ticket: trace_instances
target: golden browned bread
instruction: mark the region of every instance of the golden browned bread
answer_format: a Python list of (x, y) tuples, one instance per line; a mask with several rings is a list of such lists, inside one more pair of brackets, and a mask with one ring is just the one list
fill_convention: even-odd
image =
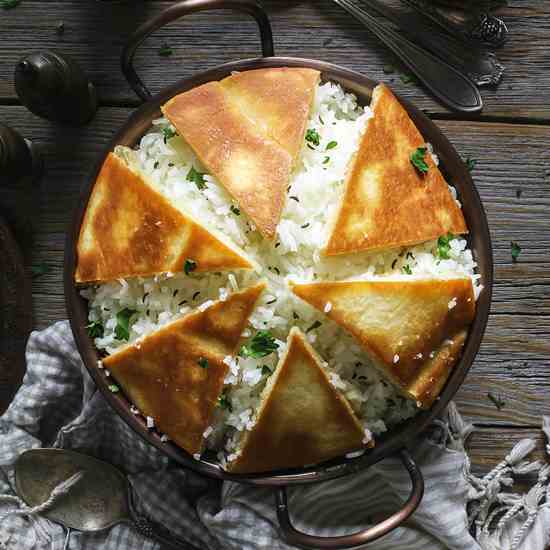
[(471, 278), (441, 280), (385, 280), (326, 282), (292, 285), (294, 293), (323, 313), (328, 302), (331, 307), (326, 315), (349, 331), (370, 354), (375, 365), (407, 395), (417, 401), (423, 407), (429, 407), (442, 388), (460, 354), (465, 339), (466, 329), (473, 319), (475, 312), (475, 302)]
[(428, 166), (427, 174), (420, 174), (412, 164), (410, 158), (417, 148), (426, 146), (424, 140), (405, 110), (386, 85), (380, 84), (375, 88), (371, 106), (374, 116), (367, 121), (366, 129), (357, 152), (351, 162), (346, 179), (346, 186), (339, 210), (324, 251), (325, 255), (333, 255), (411, 245), (437, 238), (450, 232), (454, 234), (468, 233), (462, 212), (451, 195), (446, 182), (427, 151), (424, 158)]
[(270, 68), (235, 73), (220, 82), (210, 82), (175, 97), (162, 107), (163, 112), (194, 151), (205, 166), (227, 190), (265, 238), (273, 239), (282, 213), (293, 165), (302, 147), (307, 123), (320, 75), (318, 71), (300, 68)]
[(167, 199), (147, 184), (141, 176), (130, 170), (123, 160), (110, 153), (105, 161), (93, 188), (83, 220), (77, 245), (77, 266), (74, 279), (78, 283), (99, 282), (137, 276), (146, 276), (164, 272), (178, 272), (183, 270), (186, 259), (194, 260), (197, 272), (250, 269), (255, 266), (236, 248), (226, 244), (204, 227), (171, 205)]
[(244, 328), (257, 300), (265, 287), (264, 282), (255, 286), (233, 294), (224, 301), (218, 301), (204, 311), (197, 311), (167, 325), (141, 340), (105, 358), (103, 363), (143, 415), (152, 417), (158, 429), (191, 454), (201, 452), (204, 432), (211, 422), (212, 414), (222, 391), (227, 368), (223, 361), (225, 357), (234, 353)]
[(283, 67), (252, 70), (235, 73), (220, 82), (230, 99), (234, 102), (246, 116), (250, 118), (265, 134), (273, 139), (287, 151), (295, 161), (303, 146), (306, 127), (315, 96), (316, 89), (320, 76), (320, 72), (312, 69)]
[(259, 472), (315, 464), (360, 448), (364, 446), (365, 433), (346, 399), (331, 384), (321, 364), (321, 359), (305, 340), (304, 336), (296, 327), (290, 333), (286, 352), (263, 392), (257, 420), (252, 430), (245, 433), (240, 454), (228, 467), (229, 471), (241, 473)]

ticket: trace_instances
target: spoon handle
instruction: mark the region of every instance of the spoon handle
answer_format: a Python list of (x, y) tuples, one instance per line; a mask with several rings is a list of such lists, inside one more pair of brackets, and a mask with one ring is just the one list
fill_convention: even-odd
[(132, 525), (143, 535), (160, 543), (163, 549), (178, 550), (201, 550), (186, 541), (178, 539), (171, 535), (168, 530), (161, 525), (141, 516), (135, 516), (131, 521)]
[(388, 27), (379, 23), (374, 17), (349, 0), (333, 0), (339, 5), (358, 20), (382, 41), (391, 50), (444, 105), (456, 111), (471, 113), (481, 111), (483, 104), (479, 91), (473, 82), (465, 75), (450, 65), (400, 35)]

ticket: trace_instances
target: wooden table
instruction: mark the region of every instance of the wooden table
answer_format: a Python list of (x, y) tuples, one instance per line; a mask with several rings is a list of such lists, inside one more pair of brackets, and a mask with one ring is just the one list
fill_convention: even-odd
[[(482, 116), (459, 116), (444, 109), (415, 84), (402, 82), (401, 75), (408, 73), (367, 31), (329, 0), (264, 0), (273, 24), (277, 54), (326, 60), (351, 68), (388, 83), (400, 94), (427, 112), (450, 138), (461, 155), (478, 160), (473, 175), (488, 215), (493, 240), (496, 279), (491, 316), (481, 351), (456, 400), (462, 413), (478, 427), (469, 444), (476, 470), (485, 471), (501, 459), (515, 442), (528, 436), (538, 440), (537, 454), (542, 458), (541, 414), (550, 414), (550, 60), (550, 3), (546, 0), (509, 0), (509, 6), (500, 12), (511, 30), (510, 42), (498, 53), (507, 70), (499, 88), (482, 90), (485, 106)], [(62, 283), (64, 236), (83, 178), (99, 150), (139, 102), (121, 75), (118, 56), (124, 42), (135, 27), (171, 3), (162, 1), (116, 3), (76, 0), (24, 0), (13, 10), (0, 12), (0, 122), (12, 126), (41, 146), (48, 170), (33, 198), (34, 243), (24, 248), (28, 265), (46, 264), (50, 270), (32, 283), (34, 324), (37, 330), (66, 317)], [(226, 14), (197, 14), (158, 32), (141, 46), (136, 64), (144, 80), (154, 91), (180, 78), (228, 60), (257, 56), (260, 48), (254, 23)], [(99, 89), (100, 107), (94, 120), (82, 129), (63, 128), (40, 119), (19, 105), (13, 87), (13, 71), (16, 61), (27, 52), (51, 47), (73, 55), (83, 66)], [(510, 242), (517, 241), (523, 250), (517, 263), (512, 262)], [(171, 57), (159, 57), (158, 50), (165, 41), (174, 49)], [(489, 391), (505, 403), (500, 411), (488, 397)], [(55, 28), (63, 21), (65, 32), (58, 35)]]

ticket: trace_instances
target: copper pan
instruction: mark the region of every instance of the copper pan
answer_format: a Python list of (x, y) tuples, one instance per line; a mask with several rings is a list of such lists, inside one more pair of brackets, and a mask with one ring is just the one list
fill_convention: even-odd
[[(67, 307), (74, 336), (85, 365), (106, 400), (136, 433), (174, 461), (201, 474), (220, 479), (273, 487), (277, 498), (277, 511), (282, 535), (289, 543), (306, 548), (346, 548), (368, 543), (396, 528), (414, 512), (423, 495), (423, 477), (407, 449), (407, 445), (422, 433), (434, 418), (443, 411), (460, 387), (476, 356), (487, 322), (492, 292), (493, 270), (491, 242), (486, 216), (477, 191), (466, 166), (451, 144), (434, 123), (408, 101), (400, 100), (427, 141), (433, 144), (449, 182), (457, 189), (470, 232), (469, 243), (478, 265), (484, 289), (478, 301), (476, 313), (461, 359), (455, 367), (439, 398), (429, 411), (423, 411), (378, 439), (376, 447), (357, 458), (341, 457), (313, 467), (258, 474), (232, 474), (224, 471), (214, 457), (205, 456), (199, 461), (171, 442), (162, 442), (158, 434), (147, 429), (143, 419), (131, 414), (129, 401), (120, 393), (114, 394), (109, 391), (107, 382), (97, 365), (99, 355), (87, 333), (87, 303), (80, 295), (74, 281), (76, 262), (76, 246), (81, 224), (94, 182), (107, 154), (118, 144), (133, 147), (150, 126), (153, 119), (161, 116), (160, 106), (175, 95), (207, 82), (224, 78), (233, 71), (282, 66), (315, 68), (322, 73), (322, 79), (340, 83), (346, 90), (355, 94), (361, 104), (369, 104), (376, 82), (359, 73), (325, 62), (316, 60), (274, 56), (272, 33), (269, 21), (260, 4), (254, 0), (186, 0), (172, 5), (157, 16), (137, 29), (124, 48), (121, 58), (122, 70), (131, 86), (144, 103), (134, 111), (98, 157), (86, 179), (66, 240), (64, 282)], [(138, 76), (133, 66), (133, 57), (137, 48), (149, 34), (163, 26), (190, 13), (214, 9), (238, 11), (253, 17), (259, 26), (262, 50), (261, 57), (230, 62), (181, 80), (153, 96)], [(352, 474), (391, 456), (398, 456), (411, 476), (411, 495), (401, 509), (382, 522), (363, 531), (345, 536), (326, 538), (308, 535), (295, 530), (290, 521), (285, 489), (287, 485), (312, 483)]]

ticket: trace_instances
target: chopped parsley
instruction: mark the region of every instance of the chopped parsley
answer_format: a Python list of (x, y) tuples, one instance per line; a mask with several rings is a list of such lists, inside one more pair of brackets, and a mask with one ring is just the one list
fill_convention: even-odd
[(20, 2), (22, 0), (0, 0), (0, 6), (4, 9), (6, 10), (15, 8)]
[(197, 362), (200, 367), (204, 369), (206, 369), (210, 366), (209, 365), (208, 359), (201, 357)]
[(398, 259), (396, 257), (392, 263), (391, 268), (394, 269), (397, 263)]
[(511, 247), (511, 254), (513, 262), (517, 262), (518, 259), (522, 250), (520, 246), (517, 242), (512, 242), (510, 243)]
[(305, 140), (313, 145), (318, 146), (320, 143), (320, 136), (318, 132), (314, 129), (308, 129), (305, 136)]
[(176, 136), (177, 134), (178, 133), (171, 128), (167, 127), (166, 127), (162, 129), (162, 131), (165, 144), (166, 142), (166, 141)]
[(239, 354), (243, 357), (261, 358), (271, 354), (279, 348), (279, 345), (269, 331), (265, 330), (258, 331), (248, 344), (242, 345)]
[(298, 197), (296, 196), (290, 196), (289, 198), (297, 202), (300, 202)]
[(129, 333), (130, 323), (131, 318), (137, 311), (126, 308), (116, 313), (116, 318), (117, 324), (115, 328), (115, 338), (119, 340), (124, 340), (128, 341), (129, 337)]
[(339, 144), (335, 141), (331, 141), (327, 144), (326, 149), (327, 151), (335, 148)]
[(300, 227), (303, 229), (305, 229), (310, 226), (310, 223), (309, 222), (304, 224)]
[(443, 259), (449, 259), (451, 255), (449, 255), (451, 248), (450, 243), (455, 237), (451, 232), (446, 236), (442, 236), (438, 237), (436, 254), (438, 258)]
[(221, 408), (226, 409), (231, 413), (233, 409), (226, 392), (226, 390), (224, 390), (220, 396), (218, 400), (218, 404)]
[(267, 302), (266, 301), (266, 305), (271, 305), (273, 304), (278, 300), (275, 298), (271, 300)]
[(323, 162), (323, 164), (326, 164), (330, 161), (330, 157), (328, 156), (326, 156)]
[(236, 205), (231, 205), (230, 208), (231, 212), (235, 214), (236, 216), (240, 216), (240, 209), (235, 206)]
[(89, 323), (86, 327), (88, 334), (91, 338), (99, 338), (103, 337), (104, 333), (104, 329), (103, 324), (99, 321), (94, 321), (90, 323)]
[(199, 172), (192, 166), (187, 175), (185, 180), (195, 183), (195, 184), (199, 190), (203, 190), (207, 187), (206, 183), (204, 179), (204, 174)]
[(501, 410), (506, 404), (506, 402), (500, 397), (502, 396), (496, 396), (492, 393), (488, 391), (487, 396), (492, 402), (498, 410)]
[(402, 268), (402, 270), (405, 274), (412, 275), (412, 271), (411, 267), (407, 264), (405, 264)]
[(310, 333), (309, 332), (318, 328), (322, 326), (322, 324), (321, 322), (317, 320), (306, 330), (306, 333)]
[(261, 370), (262, 376), (270, 376), (272, 373), (272, 371), (266, 364), (262, 365)]
[(160, 165), (159, 161), (156, 161), (154, 164), (154, 169), (158, 169), (159, 167), (159, 163)]
[(295, 320), (299, 319), (299, 315), (295, 312), (293, 312), (293, 317)]
[(477, 163), (477, 160), (470, 157), (467, 157), (465, 162), (467, 167), (470, 172), (474, 169)]
[(186, 275), (188, 275), (192, 272), (196, 270), (197, 266), (197, 264), (194, 260), (190, 259), (186, 259), (184, 265), (184, 271)]
[(167, 57), (172, 55), (173, 54), (173, 50), (167, 43), (163, 43), (161, 47), (158, 52), (158, 55), (162, 57)]
[(120, 391), (119, 387), (115, 384), (110, 384), (108, 387), (109, 390), (113, 393), (118, 393)]
[(413, 253), (409, 251), (408, 251), (406, 255), (407, 260), (408, 259), (410, 258), (414, 260), (415, 258)]
[(194, 300), (200, 295), (200, 291), (198, 291), (194, 293), (192, 297), (192, 300)]
[(50, 271), (50, 267), (46, 264), (36, 264), (31, 266), (31, 274), (32, 278), (36, 278), (48, 273)]
[(410, 161), (413, 166), (422, 174), (427, 174), (429, 167), (425, 160), (425, 155), (427, 151), (427, 147), (418, 147), (410, 156)]

